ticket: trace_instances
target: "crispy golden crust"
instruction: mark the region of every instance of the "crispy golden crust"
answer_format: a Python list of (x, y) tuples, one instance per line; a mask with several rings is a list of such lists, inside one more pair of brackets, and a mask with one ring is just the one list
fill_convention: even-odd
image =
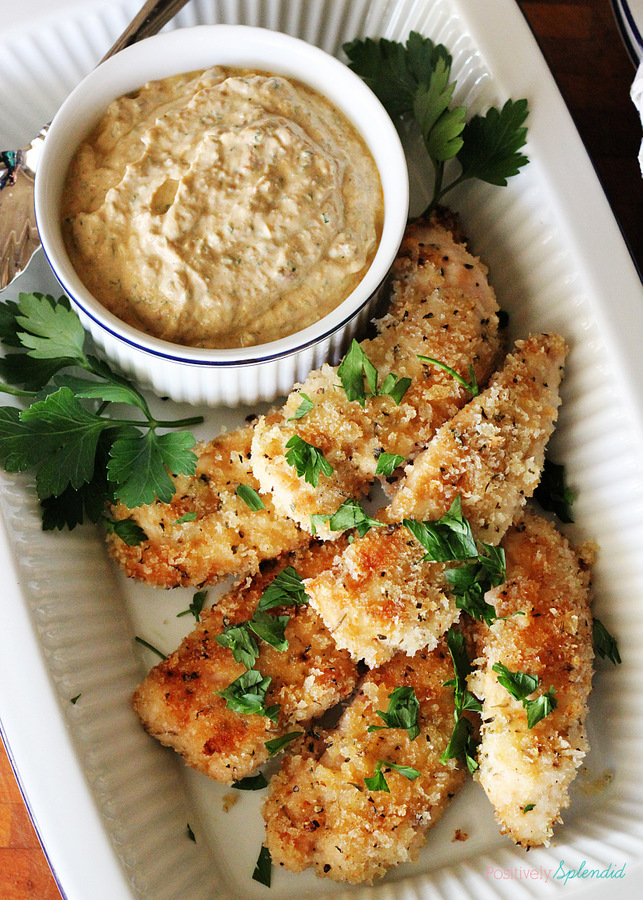
[(231, 650), (220, 646), (214, 638), (228, 625), (243, 622), (252, 616), (266, 587), (286, 565), (293, 565), (303, 577), (317, 573), (329, 564), (335, 552), (343, 546), (341, 541), (336, 545), (314, 543), (305, 550), (289, 554), (266, 566), (265, 571), (234, 589), (215, 606), (201, 615), (201, 621), (175, 652), (153, 669), (134, 693), (134, 707), (148, 733), (181, 754), (188, 765), (223, 783), (229, 783), (247, 776), (268, 759), (265, 742), (280, 736), (308, 721), (351, 694), (358, 678), (356, 668), (345, 651), (337, 651), (330, 635), (312, 609), (308, 606), (274, 610), (275, 614), (291, 616), (284, 632), (290, 647), (281, 653), (261, 641), (256, 667), (261, 674), (272, 678), (266, 697), (266, 706), (278, 703), (281, 707), (277, 723), (263, 716), (238, 714), (226, 708), (226, 700), (215, 693), (226, 688), (245, 671), (244, 666), (234, 661)]
[(559, 391), (567, 349), (563, 338), (555, 334), (541, 334), (517, 341), (501, 369), (494, 374), (488, 387), (441, 429), (426, 449), (407, 469), (399, 489), (385, 513), (387, 521), (399, 522), (404, 518), (435, 520), (446, 512), (457, 495), (461, 495), (463, 513), (469, 520), (476, 538), (495, 545), (499, 542), (527, 497), (531, 496), (540, 479), (546, 446), (555, 426), (560, 399)]
[[(546, 444), (554, 428), (559, 402), (558, 393), (566, 344), (557, 335), (541, 335), (519, 343), (489, 387), (444, 425), (426, 448), (409, 467), (396, 495), (381, 517), (391, 523), (400, 523), (404, 518), (436, 520), (446, 513), (458, 493), (475, 537), (493, 545), (498, 543), (540, 478)], [(434, 647), (441, 634), (455, 621), (459, 613), (445, 583), (443, 565), (421, 561), (425, 551), (404, 525), (394, 524), (384, 529), (373, 528), (364, 538), (355, 540), (336, 560), (332, 568), (306, 583), (311, 602), (333, 635), (338, 647), (347, 648), (354, 659), (363, 659), (371, 667), (388, 660), (397, 649), (411, 654), (425, 646)]]
[(332, 568), (305, 583), (313, 606), (319, 613), (339, 647), (346, 648), (356, 660), (362, 659), (372, 668), (390, 659), (398, 650), (412, 655), (421, 648), (433, 649), (441, 636), (460, 615), (444, 575), (446, 564), (422, 561), (426, 551), (405, 526), (392, 525), (381, 529), (373, 528), (361, 539), (357, 538), (336, 560)]
[[(259, 420), (252, 443), (252, 467), (264, 493), (271, 493), (277, 509), (310, 531), (310, 515), (320, 513), (332, 514), (346, 498), (362, 495), (375, 478), (378, 457), (383, 451), (409, 458), (428, 442), (437, 429), (467, 401), (467, 392), (439, 367), (426, 365), (418, 359), (418, 353), (442, 360), (466, 378), (473, 363), (479, 383), (485, 383), (496, 366), (499, 348), (496, 298), (488, 283), (486, 267), (455, 240), (451, 231), (435, 219), (411, 223), (392, 271), (392, 298), (390, 310), (378, 323), (378, 336), (360, 344), (378, 371), (380, 383), (389, 372), (413, 380), (399, 405), (387, 394), (368, 399), (363, 407), (357, 400), (349, 401), (340, 385), (336, 367), (325, 366), (311, 373), (290, 395), (278, 421)], [(316, 488), (304, 481), (286, 459), (286, 444), (295, 434), (321, 450), (333, 469), (332, 475), (322, 475)], [(303, 418), (293, 419), (304, 392), (315, 404)], [(317, 533), (326, 538), (330, 533), (321, 525)]]
[[(285, 758), (281, 772), (274, 777), (263, 810), (266, 826), (266, 842), (274, 863), (296, 873), (312, 866), (317, 875), (352, 883), (370, 882), (384, 875), (389, 868), (414, 859), (424, 840), (424, 833), (433, 826), (466, 777), (454, 760), (440, 762), (454, 726), (453, 689), (443, 684), (454, 675), (444, 641), (431, 653), (424, 651), (411, 658), (399, 655), (382, 667), (369, 673), (336, 727), (315, 739), (303, 739), (295, 754)], [(388, 710), (388, 697), (396, 687), (413, 686), (420, 705), (420, 735), (411, 742), (405, 729), (386, 729), (368, 733), (368, 726), (384, 724), (375, 710)], [(379, 760), (413, 767), (422, 774), (412, 781), (393, 769), (381, 768), (391, 793), (368, 790), (363, 778), (372, 776)]]
[[(246, 575), (257, 572), (262, 561), (307, 544), (311, 538), (291, 520), (276, 514), (270, 496), (262, 496), (266, 509), (254, 511), (234, 492), (242, 483), (258, 490), (259, 486), (252, 473), (249, 457), (253, 425), (248, 426), (197, 446), (198, 463), (195, 476), (175, 476), (176, 494), (170, 503), (157, 502), (131, 510), (120, 503), (112, 508), (113, 519), (132, 518), (144, 531), (148, 538), (137, 546), (127, 546), (115, 533), (107, 536), (110, 554), (128, 576), (162, 587), (191, 586), (198, 587), (212, 583), (230, 574)], [(196, 519), (178, 524), (173, 523), (187, 513), (196, 513)]]
[[(507, 583), (487, 594), (487, 600), (495, 605), (498, 615), (511, 617), (496, 621), (490, 628), (482, 624), (476, 628), (476, 659), (469, 687), (483, 702), (478, 778), (494, 807), (502, 831), (526, 848), (548, 843), (561, 810), (569, 805), (568, 789), (588, 748), (585, 724), (593, 667), (592, 625), (588, 594), (590, 576), (588, 566), (570, 547), (566, 539), (548, 521), (527, 512), (507, 534), (504, 541), (507, 563)], [(541, 678), (541, 686), (534, 697), (554, 686), (558, 707), (529, 730), (524, 707), (501, 686), (491, 668), (496, 662)]]

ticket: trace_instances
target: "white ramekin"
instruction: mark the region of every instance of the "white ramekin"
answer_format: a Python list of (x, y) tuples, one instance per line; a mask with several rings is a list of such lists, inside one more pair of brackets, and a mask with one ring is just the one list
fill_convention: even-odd
[[(56, 276), (96, 344), (116, 367), (162, 396), (191, 404), (230, 405), (270, 400), (289, 391), (294, 382), (303, 380), (311, 369), (325, 362), (336, 363), (352, 338), (369, 319), (378, 292), (398, 250), (408, 216), (408, 175), (404, 154), (396, 129), (378, 99), (356, 74), (334, 57), (299, 39), (266, 29), (232, 25), (213, 25), (179, 29), (150, 38), (125, 49), (96, 68), (75, 89), (56, 114), (45, 141), (36, 176), (35, 201), (37, 223), (46, 256)], [(335, 310), (313, 325), (281, 340), (246, 348), (219, 350), (188, 348), (149, 336), (119, 320), (102, 306), (85, 287), (70, 262), (63, 242), (60, 211), (64, 178), (75, 149), (104, 112), (110, 101), (155, 79), (217, 64), (253, 68), (296, 78), (324, 94), (353, 122), (369, 146), (379, 170), (383, 188), (385, 212), (382, 237), (376, 256), (361, 283)]]

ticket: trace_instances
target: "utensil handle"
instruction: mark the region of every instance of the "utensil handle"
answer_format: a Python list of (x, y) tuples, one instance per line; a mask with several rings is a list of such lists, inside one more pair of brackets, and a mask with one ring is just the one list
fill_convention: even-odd
[(146, 0), (140, 11), (108, 51), (101, 61), (102, 62), (124, 48), (142, 39), (156, 34), (189, 0)]

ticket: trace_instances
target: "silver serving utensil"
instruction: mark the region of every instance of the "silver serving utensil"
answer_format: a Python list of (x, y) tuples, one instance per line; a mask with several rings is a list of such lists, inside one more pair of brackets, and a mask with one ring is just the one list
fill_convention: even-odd
[[(0, 291), (12, 282), (26, 267), (40, 244), (34, 213), (34, 181), (39, 155), (50, 124), (46, 124), (30, 144), (20, 149), (0, 151)], [(106, 60), (117, 52), (141, 39), (156, 34), (189, 0), (146, 0), (140, 11), (113, 45), (100, 62)]]

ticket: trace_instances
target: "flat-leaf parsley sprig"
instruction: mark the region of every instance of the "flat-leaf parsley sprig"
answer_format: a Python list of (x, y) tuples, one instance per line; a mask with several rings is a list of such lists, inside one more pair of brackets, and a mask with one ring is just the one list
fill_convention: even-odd
[[(351, 67), (371, 87), (396, 123), (405, 118), (414, 123), (420, 133), (434, 172), (433, 196), (423, 215), (428, 216), (445, 195), (462, 182), (475, 178), (494, 185), (506, 185), (508, 178), (518, 173), (529, 160), (520, 150), (525, 146), (527, 129), (523, 126), (528, 113), (527, 100), (508, 100), (501, 109), (493, 107), (484, 115), (475, 115), (466, 121), (466, 106), (452, 104), (456, 81), (451, 79), (452, 58), (445, 46), (412, 31), (405, 45), (385, 39), (358, 39), (343, 45)], [(447, 163), (456, 160), (460, 172), (447, 181)]]
[[(9, 352), (0, 362), (0, 391), (31, 402), (25, 409), (12, 406), (0, 407), (0, 463), (8, 472), (35, 471), (37, 493), (43, 508), (43, 528), (72, 528), (86, 519), (97, 523), (103, 517), (106, 500), (117, 500), (132, 508), (158, 500), (169, 503), (176, 489), (170, 474), (195, 474), (197, 458), (192, 451), (196, 439), (186, 428), (204, 421), (201, 416), (169, 421), (154, 418), (144, 396), (129, 381), (113, 372), (106, 363), (86, 351), (87, 335), (65, 296), (58, 299), (39, 293), (21, 293), (18, 300), (0, 304), (0, 342), (18, 352)], [(136, 419), (112, 415), (112, 403), (138, 414)]]

